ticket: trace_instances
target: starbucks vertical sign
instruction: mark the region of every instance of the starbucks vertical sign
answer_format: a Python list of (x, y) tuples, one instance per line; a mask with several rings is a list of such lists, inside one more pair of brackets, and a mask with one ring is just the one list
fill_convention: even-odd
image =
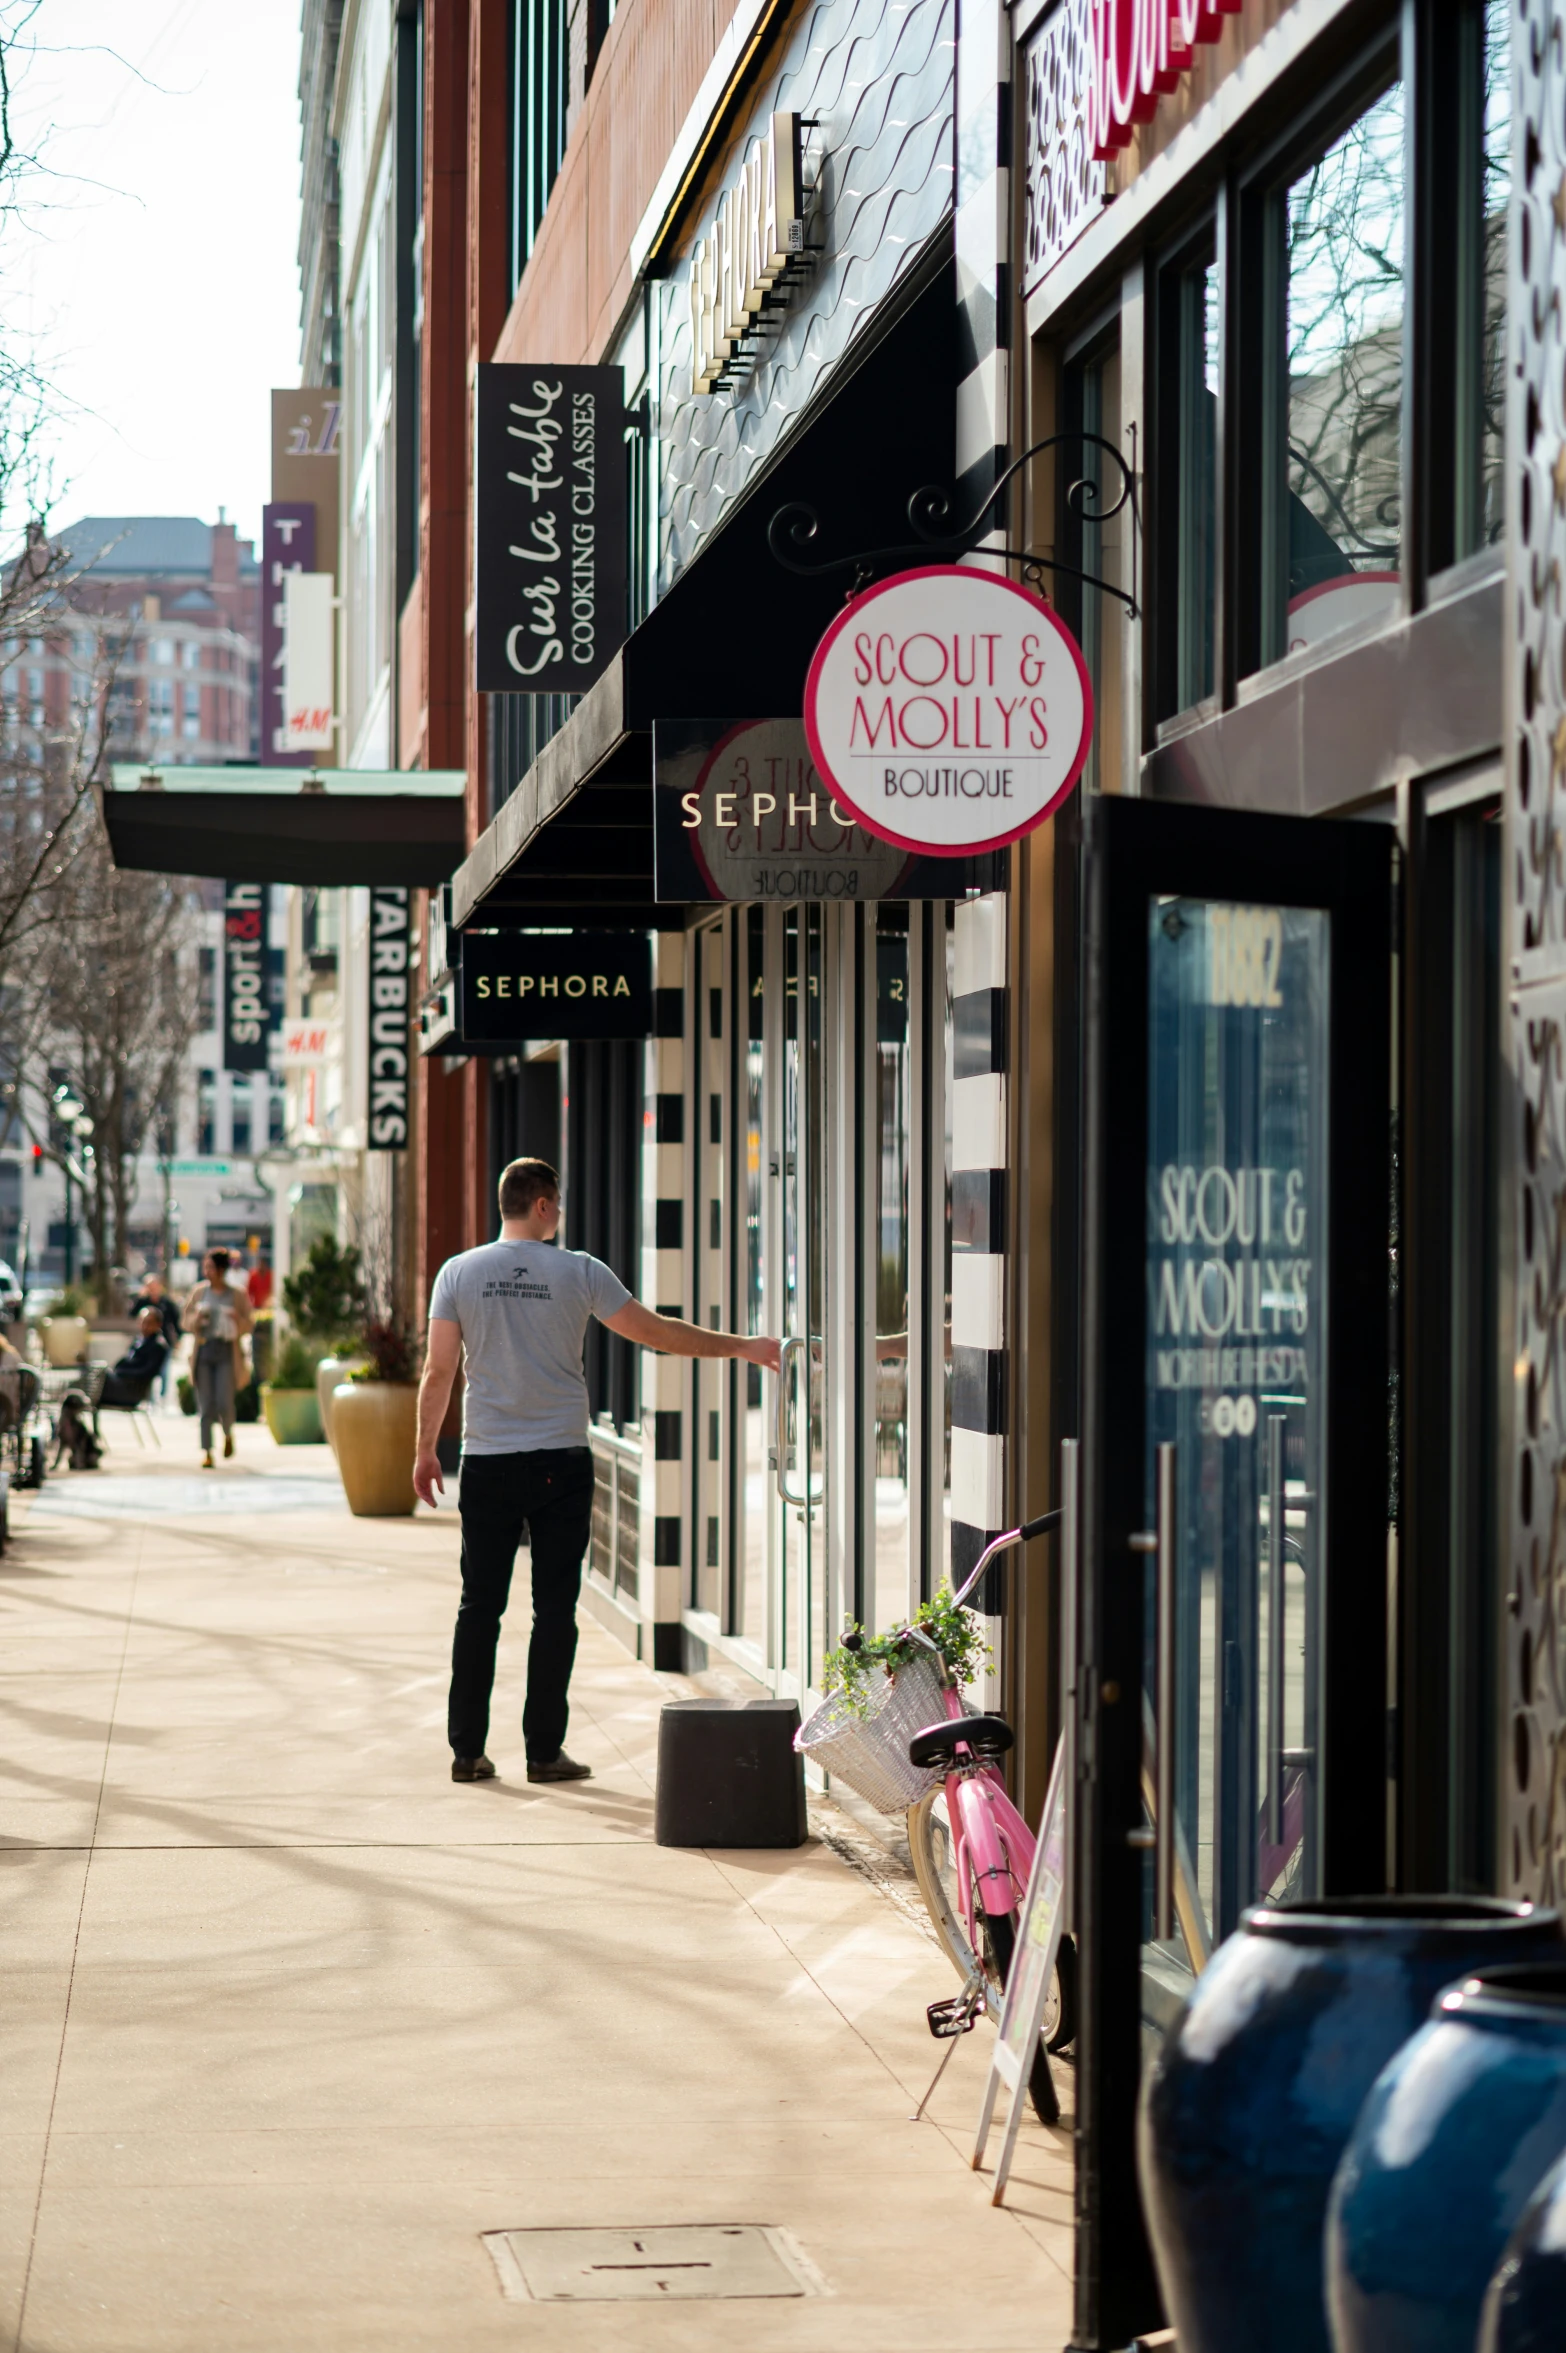
[(477, 367), (475, 438), (475, 684), (482, 693), (582, 693), (603, 674), (625, 638), (627, 607), (627, 492), (623, 369), (490, 363)]
[(410, 893), (406, 886), (376, 886), (370, 890), (369, 982), (368, 1143), (371, 1150), (398, 1150), (408, 1146), (410, 1127)]

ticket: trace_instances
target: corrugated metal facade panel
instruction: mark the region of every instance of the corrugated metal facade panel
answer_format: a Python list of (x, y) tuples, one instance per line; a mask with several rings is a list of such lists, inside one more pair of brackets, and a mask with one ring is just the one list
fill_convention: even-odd
[(815, 397), (824, 379), (953, 206), (954, 11), (951, 0), (823, 0), (799, 22), (729, 147), (706, 213), (690, 223), (685, 248), (708, 229), (750, 136), (778, 110), (818, 121), (806, 139), (806, 179), (817, 181), (808, 234), (824, 251), (759, 349), (751, 374), (705, 398), (692, 399), (687, 267), (655, 289), (663, 308), (661, 583), (665, 588), (698, 553), (788, 427)]

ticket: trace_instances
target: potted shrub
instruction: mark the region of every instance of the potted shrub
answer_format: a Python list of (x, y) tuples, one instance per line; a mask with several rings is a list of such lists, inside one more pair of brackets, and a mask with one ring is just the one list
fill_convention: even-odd
[(263, 1389), (263, 1407), (267, 1425), (275, 1441), (281, 1445), (320, 1443), (323, 1435), (315, 1382), (316, 1360), (302, 1340), (292, 1336), (277, 1354), (272, 1376)]
[(358, 1516), (407, 1516), (416, 1507), (412, 1479), (415, 1451), (418, 1369), (415, 1349), (408, 1335), (391, 1323), (372, 1322), (363, 1329), (364, 1366), (335, 1388), (332, 1407), (338, 1465), (350, 1509)]
[(90, 1323), (84, 1314), (85, 1294), (76, 1285), (67, 1285), (58, 1293), (51, 1312), (40, 1320), (38, 1328), (45, 1357), (51, 1366), (62, 1368), (75, 1365), (84, 1361), (90, 1341)]
[(365, 1296), (359, 1252), (351, 1246), (343, 1247), (330, 1235), (317, 1236), (299, 1269), (283, 1280), (283, 1301), (295, 1331), (306, 1340), (318, 1343), (316, 1388), (323, 1434), (335, 1450), (332, 1393), (345, 1377), (367, 1361), (356, 1339), (365, 1312)]

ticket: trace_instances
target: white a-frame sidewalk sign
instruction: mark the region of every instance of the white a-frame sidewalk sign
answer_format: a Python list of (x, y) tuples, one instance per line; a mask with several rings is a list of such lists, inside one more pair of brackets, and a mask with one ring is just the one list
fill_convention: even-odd
[(972, 2163), (975, 2170), (982, 2165), (1000, 2086), (1008, 2088), (1010, 2099), (992, 2192), (992, 2203), (998, 2206), (1003, 2200), (1034, 2057), (1038, 2050), (1046, 2002), (1055, 1967), (1063, 1925), (1065, 1829), (1064, 1741), (1057, 1743), (1034, 1861), (1019, 1923), (1014, 1962), (1007, 1986), (984, 2095)]

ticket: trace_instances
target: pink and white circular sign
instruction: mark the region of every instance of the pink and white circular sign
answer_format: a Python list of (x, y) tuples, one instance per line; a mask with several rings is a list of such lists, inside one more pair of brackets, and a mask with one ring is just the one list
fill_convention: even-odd
[(805, 689), (804, 722), (815, 765), (837, 800), (874, 834), (912, 851), (957, 857), (1000, 848), (1039, 825), (1068, 793), (1081, 771), (1092, 734), (1092, 691), (1079, 646), (1052, 610), (1029, 591), (992, 572), (941, 564), (897, 574), (855, 598), (828, 628), (813, 657)]

